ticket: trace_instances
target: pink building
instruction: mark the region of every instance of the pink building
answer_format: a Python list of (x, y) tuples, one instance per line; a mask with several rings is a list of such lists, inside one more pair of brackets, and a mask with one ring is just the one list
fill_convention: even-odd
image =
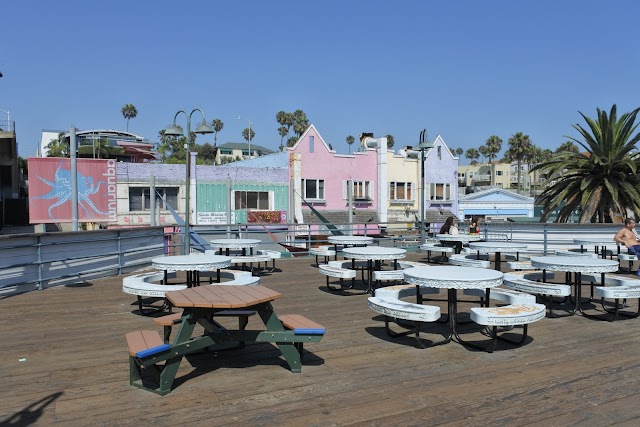
[(313, 124), (301, 136), (295, 145), (289, 149), (289, 165), (292, 182), (292, 200), (294, 219), (301, 224), (319, 223), (302, 202), (301, 196), (316, 209), (328, 218), (332, 223), (343, 224), (348, 223), (347, 209), (348, 197), (348, 182), (352, 181), (352, 187), (355, 213), (353, 222), (369, 222), (373, 225), (386, 220), (379, 216), (379, 203), (385, 203), (384, 186), (379, 186), (378, 157), (382, 151), (386, 159), (386, 146), (381, 149), (371, 148), (350, 155), (337, 153), (324, 140)]

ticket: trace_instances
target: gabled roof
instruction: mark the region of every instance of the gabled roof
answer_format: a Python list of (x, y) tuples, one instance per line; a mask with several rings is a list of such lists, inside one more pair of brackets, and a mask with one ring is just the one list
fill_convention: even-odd
[(335, 152), (330, 145), (326, 143), (324, 139), (312, 123), (309, 126), (302, 134), (293, 146), (288, 148), (288, 150), (295, 150), (301, 142), (305, 140), (305, 137), (311, 132), (312, 128), (313, 130), (320, 140), (325, 147), (328, 152), (332, 152), (335, 153)]
[[(234, 150), (242, 150), (249, 149), (249, 143), (237, 143), (229, 142), (218, 146), (217, 148), (222, 148)], [(266, 148), (255, 144), (251, 144), (251, 150), (263, 154), (271, 154), (275, 152), (275, 151)]]
[(453, 154), (450, 150), (442, 137), (438, 134), (432, 143), (429, 143), (430, 147), (428, 150), (425, 150), (425, 157), (429, 157), (429, 156), (433, 150), (431, 148), (435, 147), (440, 144), (446, 148), (446, 150), (445, 150), (452, 159), (455, 158), (459, 158)]
[(533, 203), (534, 199), (531, 197), (523, 195), (497, 187), (488, 189), (462, 196), (459, 198), (459, 202), (503, 202), (508, 201)]

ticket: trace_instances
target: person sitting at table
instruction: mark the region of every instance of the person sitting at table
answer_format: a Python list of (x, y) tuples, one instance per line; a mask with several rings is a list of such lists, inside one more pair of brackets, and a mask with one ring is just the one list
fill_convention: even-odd
[[(624, 223), (624, 227), (619, 231), (618, 231), (614, 237), (614, 241), (615, 241), (626, 246), (629, 254), (635, 255), (640, 258), (640, 240), (637, 233), (635, 229), (636, 223), (635, 219), (631, 218), (627, 218)], [(640, 277), (640, 268), (637, 273)]]
[(480, 232), (479, 221), (479, 217), (477, 216), (473, 216), (470, 223), (469, 230), (469, 234), (473, 235), (481, 233)]
[[(455, 235), (460, 234), (456, 225), (456, 220), (454, 216), (449, 216), (446, 220), (444, 224), (441, 228), (439, 234), (446, 234)], [(455, 247), (456, 253), (460, 253), (462, 249), (462, 241), (442, 241), (442, 246), (448, 246)]]

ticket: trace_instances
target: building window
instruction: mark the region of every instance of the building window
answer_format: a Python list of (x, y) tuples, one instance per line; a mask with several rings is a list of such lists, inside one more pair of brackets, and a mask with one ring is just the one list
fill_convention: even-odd
[(438, 146), (437, 149), (437, 155), (439, 160), (443, 159), (442, 158), (442, 153), (441, 146)]
[(220, 149), (220, 154), (223, 155), (231, 155), (233, 154), (231, 149)]
[(235, 191), (235, 209), (269, 210), (269, 192), (247, 191)]
[(451, 184), (435, 183), (430, 183), (430, 201), (448, 201), (452, 199), (450, 194), (451, 190)]
[(389, 200), (394, 201), (409, 201), (413, 200), (413, 183), (401, 182), (389, 182)]
[(497, 170), (495, 172), (496, 177), (497, 176), (503, 176), (503, 171)]
[(309, 136), (309, 153), (314, 153), (314, 136)]
[[(373, 199), (374, 185), (372, 181), (352, 181), (352, 194), (354, 200), (363, 200), (372, 201)], [(348, 199), (347, 186), (348, 181), (343, 181), (343, 199)]]
[(312, 179), (303, 179), (302, 184), (303, 198), (309, 200), (307, 199), (325, 200), (324, 185), (324, 180)]
[[(138, 187), (129, 187), (129, 211), (146, 211), (150, 210), (150, 188)], [(156, 187), (156, 200), (156, 209), (166, 210), (168, 209), (167, 204), (176, 210), (178, 207), (178, 187)], [(165, 201), (164, 202), (160, 196), (161, 194)]]

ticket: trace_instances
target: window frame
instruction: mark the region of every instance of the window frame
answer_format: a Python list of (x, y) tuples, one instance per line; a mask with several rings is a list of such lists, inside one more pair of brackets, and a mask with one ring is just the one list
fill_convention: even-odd
[[(390, 202), (411, 202), (415, 201), (415, 184), (412, 182), (403, 182), (393, 181), (389, 183), (389, 190), (388, 197)], [(397, 189), (400, 186), (397, 184), (401, 184), (404, 189), (405, 197), (407, 194), (407, 187), (410, 198), (397, 198), (396, 196), (398, 192)]]
[[(234, 210), (242, 210), (265, 211), (272, 210), (272, 196), (270, 191), (244, 190), (233, 190), (233, 202)], [(249, 197), (249, 193), (256, 193), (256, 203), (255, 207), (248, 205)], [(243, 192), (245, 197), (244, 196), (245, 205), (238, 207), (238, 201), (242, 202), (242, 196)], [(261, 195), (267, 195), (266, 196), (266, 207), (264, 204), (264, 196), (261, 199)]]
[[(151, 191), (150, 187), (137, 186), (133, 186), (128, 189), (129, 212), (150, 212), (150, 205)], [(178, 205), (180, 192), (180, 188), (176, 186), (171, 186), (167, 187), (155, 187), (156, 193), (161, 193), (162, 198), (156, 194), (156, 208), (162, 211), (168, 211), (167, 204), (176, 210), (178, 210)], [(132, 209), (132, 197), (136, 197), (140, 198), (140, 203), (141, 209)]]
[[(302, 196), (305, 200), (312, 201), (322, 201), (326, 200), (325, 191), (326, 183), (324, 179), (301, 178), (301, 184)], [(310, 182), (315, 181), (315, 187), (316, 197), (307, 197), (307, 182), (312, 183)]]

